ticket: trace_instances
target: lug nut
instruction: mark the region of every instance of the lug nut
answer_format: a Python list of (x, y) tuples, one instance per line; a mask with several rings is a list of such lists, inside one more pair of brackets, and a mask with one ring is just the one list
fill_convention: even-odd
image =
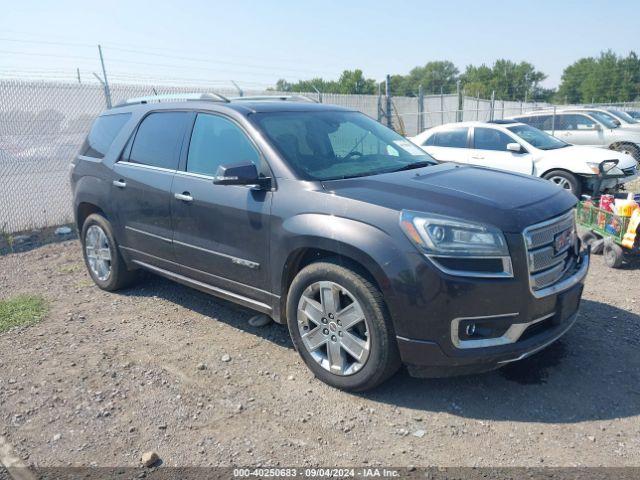
[(341, 331), (339, 331), (338, 334), (341, 338), (343, 336), (343, 332)]
[(341, 320), (337, 320), (337, 324), (338, 326), (342, 326)]
[(323, 329), (323, 334), (327, 335), (329, 334), (329, 330), (326, 328)]
[(331, 340), (335, 342), (336, 341), (336, 337), (337, 336), (333, 335), (331, 336)]
[(323, 317), (321, 320), (322, 323), (325, 324), (327, 323), (327, 319)]
[(333, 319), (334, 317), (333, 313), (329, 313), (329, 315), (328, 315), (330, 319)]

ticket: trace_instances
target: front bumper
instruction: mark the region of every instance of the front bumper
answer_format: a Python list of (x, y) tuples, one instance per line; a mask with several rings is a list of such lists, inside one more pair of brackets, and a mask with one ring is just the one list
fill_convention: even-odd
[[(589, 251), (584, 249), (580, 254), (572, 270), (562, 279), (545, 292), (545, 296), (535, 295), (527, 286), (519, 290), (517, 278), (510, 282), (488, 282), (475, 288), (463, 289), (467, 293), (455, 299), (455, 306), (449, 305), (452, 311), (471, 310), (462, 306), (466, 302), (471, 302), (472, 315), (453, 314), (446, 320), (428, 322), (434, 327), (428, 338), (420, 338), (398, 335), (397, 340), (402, 359), (412, 375), (423, 377), (439, 377), (489, 371), (505, 364), (523, 359), (543, 349), (564, 335), (576, 321), (583, 285), (589, 266)], [(474, 340), (460, 341), (456, 334), (458, 325), (465, 320), (495, 318), (505, 323), (506, 329), (502, 337), (486, 340)], [(446, 282), (448, 292), (461, 290), (457, 279)], [(568, 297), (574, 305), (568, 312), (566, 304)], [(500, 313), (505, 310), (509, 313)]]

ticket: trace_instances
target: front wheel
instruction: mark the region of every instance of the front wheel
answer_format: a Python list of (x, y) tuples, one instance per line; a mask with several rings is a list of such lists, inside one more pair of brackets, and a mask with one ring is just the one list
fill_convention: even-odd
[(287, 302), (287, 318), (290, 334), (296, 349), (317, 378), (334, 387), (350, 391), (364, 391), (377, 386), (397, 371), (400, 365), (400, 360), (394, 331), (381, 293), (375, 285), (354, 269), (346, 268), (336, 262), (326, 261), (309, 265), (299, 272), (290, 286)]
[(554, 183), (562, 188), (571, 192), (578, 198), (582, 192), (582, 186), (580, 180), (574, 175), (568, 172), (561, 170), (554, 170), (543, 175), (543, 178), (548, 180)]

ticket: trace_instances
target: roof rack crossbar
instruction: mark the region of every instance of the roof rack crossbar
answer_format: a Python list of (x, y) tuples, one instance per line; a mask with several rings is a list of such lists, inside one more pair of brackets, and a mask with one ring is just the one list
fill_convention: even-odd
[(232, 102), (233, 101), (296, 101), (318, 103), (317, 100), (302, 94), (298, 94), (296, 95), (257, 95), (251, 96), (231, 97)]
[(197, 93), (169, 94), (148, 96), (132, 98), (126, 100), (116, 107), (139, 104), (144, 104), (157, 102), (159, 103), (165, 101), (207, 101), (222, 102), (227, 103), (231, 101), (228, 98), (220, 94), (213, 92), (206, 93)]

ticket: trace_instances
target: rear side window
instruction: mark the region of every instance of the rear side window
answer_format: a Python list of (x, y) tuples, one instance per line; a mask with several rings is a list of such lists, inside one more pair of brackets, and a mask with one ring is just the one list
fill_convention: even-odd
[(512, 138), (499, 130), (486, 128), (474, 128), (474, 145), (475, 149), (502, 151), (507, 151), (507, 144), (512, 143), (517, 143)]
[(243, 131), (231, 121), (216, 115), (204, 114), (199, 114), (194, 125), (188, 152), (187, 167), (188, 172), (214, 176), (219, 166), (225, 164), (243, 163), (250, 162), (257, 166), (261, 163), (259, 154)]
[(103, 158), (106, 154), (116, 136), (121, 130), (130, 117), (131, 113), (125, 113), (121, 114), (99, 116), (94, 122), (91, 129), (80, 150), (81, 155), (97, 158)]
[(138, 128), (131, 150), (129, 161), (135, 163), (174, 170), (178, 168), (179, 158), (179, 152), (189, 114), (188, 112), (156, 112), (146, 116)]
[(434, 134), (433, 145), (441, 147), (464, 148), (468, 148), (468, 128), (457, 128), (445, 131), (440, 131)]
[(555, 121), (555, 130), (590, 130), (594, 128), (595, 124), (592, 120), (587, 117), (582, 115), (570, 114), (564, 114), (560, 115), (557, 115)]

